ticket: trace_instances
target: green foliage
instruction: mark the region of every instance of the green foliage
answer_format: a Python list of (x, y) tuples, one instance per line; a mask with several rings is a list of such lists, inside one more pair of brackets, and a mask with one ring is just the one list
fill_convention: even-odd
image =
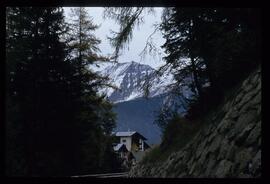
[(162, 131), (165, 131), (166, 127), (167, 127), (170, 120), (176, 118), (178, 116), (177, 111), (172, 109), (169, 107), (163, 107), (158, 114), (154, 122), (154, 124), (157, 124)]
[(165, 154), (163, 153), (162, 153), (160, 148), (161, 147), (157, 146), (153, 148), (152, 147), (150, 151), (146, 153), (146, 154), (143, 158), (141, 162), (143, 164), (151, 163), (155, 163), (156, 161), (160, 160), (161, 155)]
[[(111, 44), (115, 49), (114, 56), (112, 57), (116, 60), (119, 56), (119, 53), (130, 41), (132, 39), (133, 31), (136, 25), (141, 25), (139, 24), (143, 23), (143, 19), (144, 17), (142, 16), (143, 12), (147, 8), (143, 7), (109, 7), (111, 8), (106, 7), (104, 13), (104, 17), (111, 18), (115, 20), (118, 25), (120, 25), (120, 30), (117, 32), (112, 31), (113, 35), (112, 37), (109, 37)], [(153, 9), (152, 8), (148, 8), (148, 14), (149, 13), (153, 13)]]
[(194, 97), (188, 101), (189, 105), (185, 117), (186, 118), (190, 120), (193, 120), (202, 118), (205, 114), (214, 109), (222, 102), (224, 98), (224, 94), (222, 91), (216, 90), (210, 86), (211, 87), (206, 87), (202, 89), (202, 92), (200, 97)]
[[(223, 91), (227, 90), (235, 85), (255, 67), (261, 62), (260, 48), (261, 40), (260, 10), (247, 8), (240, 9), (236, 8), (225, 9), (221, 8), (183, 8), (175, 7), (173, 8), (166, 8), (163, 15), (163, 21), (161, 25), (164, 37), (166, 40), (165, 44), (162, 46), (167, 54), (164, 58), (167, 64), (170, 64), (173, 69), (175, 69), (174, 76), (179, 85), (183, 83), (183, 78), (192, 76), (196, 102), (190, 104), (190, 116), (196, 116), (207, 111), (210, 105), (206, 103), (214, 104), (215, 100), (223, 97)], [(207, 81), (210, 87), (206, 90), (203, 86)], [(190, 62), (181, 60), (182, 57), (190, 58)], [(244, 68), (246, 72), (239, 72)]]
[[(68, 176), (78, 174), (88, 174), (92, 172), (102, 171), (105, 167), (111, 169), (117, 165), (107, 165), (104, 160), (106, 154), (112, 155), (113, 151), (110, 142), (106, 141), (110, 132), (115, 125), (114, 116), (111, 110), (112, 106), (101, 96), (96, 93), (98, 89), (106, 80), (87, 70), (85, 63), (87, 58), (83, 58), (81, 54), (89, 54), (89, 49), (96, 50), (95, 46), (79, 47), (79, 58), (70, 57), (70, 53), (74, 48), (67, 45), (68, 41), (64, 39), (67, 32), (67, 25), (64, 21), (62, 8), (7, 8), (6, 45), (7, 79), (7, 127), (6, 173), (10, 176)], [(91, 51), (90, 55), (95, 54)], [(107, 158), (113, 159), (113, 156)]]
[(172, 118), (169, 122), (164, 132), (161, 145), (160, 144), (161, 149), (166, 150), (175, 147), (179, 149), (179, 148), (184, 146), (190, 139), (198, 129), (199, 127), (197, 123), (190, 121), (187, 120), (179, 116)]
[(174, 152), (178, 151), (188, 143), (192, 138), (200, 129), (202, 125), (203, 124), (198, 124), (198, 122), (190, 121), (179, 116), (175, 116), (169, 120), (163, 134), (162, 141), (162, 143), (158, 146), (153, 148), (150, 152), (146, 154), (142, 161), (142, 163), (154, 163), (164, 161), (168, 158), (168, 156)]
[[(165, 49), (166, 56), (164, 58), (166, 64), (158, 71), (164, 72), (163, 68), (169, 69), (177, 83), (173, 86), (180, 86), (185, 85), (190, 87), (194, 93), (194, 99), (190, 107), (190, 111), (195, 117), (199, 108), (202, 113), (206, 112), (211, 105), (203, 105), (212, 100), (214, 105), (214, 101), (210, 95), (214, 95), (214, 99), (223, 98), (222, 93), (235, 85), (255, 67), (261, 62), (261, 16), (261, 10), (253, 8), (192, 8), (168, 7), (163, 10), (162, 22), (158, 28), (160, 28), (166, 41), (162, 47)], [(112, 40), (113, 45), (116, 49), (117, 56), (119, 51), (132, 37), (135, 22), (140, 23), (142, 17), (140, 8), (121, 7), (119, 8), (107, 8), (105, 12), (107, 16), (115, 19), (120, 25), (120, 31), (116, 33)], [(207, 89), (203, 89), (206, 83), (211, 87)], [(146, 84), (146, 96), (150, 86)], [(239, 72), (244, 68), (246, 72)], [(189, 77), (191, 80), (184, 80)], [(188, 60), (182, 58), (188, 58)]]
[[(98, 56), (97, 53), (101, 51), (99, 50), (98, 46), (101, 42), (101, 40), (96, 37), (93, 33), (95, 30), (99, 28), (99, 26), (94, 24), (92, 19), (88, 14), (85, 8), (81, 7), (76, 7), (78, 8), (72, 8), (71, 11), (72, 23), (69, 24), (69, 33), (68, 31), (69, 46), (72, 50), (71, 54), (75, 55), (76, 59), (77, 58), (80, 65), (84, 66), (88, 64), (91, 64), (95, 61), (99, 60), (103, 60), (103, 57)], [(83, 69), (83, 66), (82, 68), (79, 69)]]

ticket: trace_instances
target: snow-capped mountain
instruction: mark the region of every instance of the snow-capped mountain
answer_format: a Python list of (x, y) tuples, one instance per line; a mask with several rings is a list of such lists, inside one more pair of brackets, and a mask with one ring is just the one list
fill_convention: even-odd
[(117, 87), (119, 89), (115, 89), (108, 87), (100, 90), (101, 93), (105, 93), (109, 98), (112, 102), (117, 103), (130, 100), (139, 98), (144, 96), (144, 92), (143, 85), (147, 79), (151, 85), (148, 97), (153, 97), (168, 92), (167, 86), (173, 82), (173, 77), (171, 74), (167, 73), (160, 77), (161, 78), (152, 77), (155, 71), (156, 70), (147, 65), (142, 64), (132, 61), (132, 62), (108, 64), (104, 64), (100, 68), (96, 68), (93, 70), (100, 72), (101, 75), (110, 77), (110, 83)]
[[(103, 76), (108, 76), (110, 79), (110, 83), (119, 89), (115, 89), (108, 87), (99, 90), (100, 93), (105, 93), (109, 99), (114, 103), (113, 111), (117, 114), (116, 127), (115, 131), (137, 131), (143, 134), (148, 139), (147, 142), (151, 144), (158, 144), (161, 140), (161, 131), (157, 125), (154, 122), (157, 116), (158, 111), (162, 108), (164, 104), (174, 105), (172, 104), (180, 103), (179, 112), (185, 112), (185, 105), (180, 101), (182, 100), (167, 94), (170, 88), (167, 86), (174, 82), (172, 74), (168, 71), (161, 76), (157, 77), (153, 76), (156, 70), (147, 65), (134, 62), (120, 63), (103, 63), (98, 66), (100, 67), (92, 67), (91, 69), (99, 73)], [(144, 94), (144, 91), (142, 87), (146, 80), (148, 80), (151, 86), (149, 90), (148, 98), (143, 98)], [(182, 90), (186, 88), (182, 86), (181, 90), (184, 91), (186, 97), (190, 94), (189, 90)]]

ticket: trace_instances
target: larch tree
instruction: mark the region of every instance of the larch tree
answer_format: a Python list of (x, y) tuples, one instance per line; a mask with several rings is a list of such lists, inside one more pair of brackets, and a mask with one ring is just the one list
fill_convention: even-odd
[[(23, 173), (28, 176), (40, 176), (63, 175), (70, 173), (72, 169), (66, 166), (68, 159), (69, 161), (76, 152), (67, 150), (76, 150), (78, 144), (72, 144), (73, 140), (73, 133), (72, 128), (76, 111), (72, 109), (75, 105), (71, 84), (71, 77), (74, 72), (73, 68), (66, 59), (67, 55), (67, 51), (65, 43), (61, 41), (61, 37), (65, 32), (65, 26), (62, 8), (35, 8), (31, 7), (23, 8), (7, 8), (7, 18), (9, 22), (7, 26), (7, 49), (6, 49), (8, 68), (8, 75), (9, 81), (7, 82), (8, 90), (7, 98), (11, 103), (15, 105), (16, 109), (9, 109), (7, 115), (7, 123), (12, 124), (6, 128), (14, 126), (21, 127), (20, 132), (12, 135), (9, 131), (7, 136), (13, 136), (19, 139), (21, 148), (20, 157), (14, 162), (24, 163), (24, 169), (19, 169), (14, 165), (8, 165), (9, 170), (11, 175), (21, 175)], [(14, 142), (9, 142), (6, 144), (11, 146)], [(12, 147), (6, 152), (13, 152)], [(70, 145), (65, 143), (70, 141)], [(16, 120), (13, 116), (18, 117)], [(13, 158), (11, 154), (9, 157)]]
[(111, 168), (114, 166), (106, 166), (109, 164), (103, 161), (113, 152), (111, 142), (107, 141), (110, 137), (111, 132), (115, 126), (115, 115), (112, 111), (112, 105), (107, 100), (104, 95), (99, 95), (98, 90), (100, 87), (109, 86), (107, 78), (91, 70), (91, 66), (100, 62), (109, 61), (109, 58), (99, 55), (99, 45), (101, 41), (95, 36), (94, 31), (99, 27), (94, 24), (92, 19), (88, 14), (86, 8), (80, 7), (71, 9), (72, 11), (71, 15), (72, 21), (69, 25), (70, 30), (68, 34), (69, 42), (69, 47), (71, 52), (70, 57), (72, 62), (76, 68), (76, 76), (79, 80), (78, 86), (80, 90), (82, 101), (81, 116), (82, 126), (89, 126), (88, 132), (84, 134), (85, 138), (83, 159), (85, 157), (84, 168), (84, 172), (102, 172), (102, 168)]
[[(7, 175), (12, 176), (67, 176), (97, 172), (101, 172), (104, 168), (109, 169), (101, 158), (106, 147), (112, 150), (111, 145), (105, 145), (105, 135), (109, 133), (114, 125), (114, 119), (111, 113), (111, 106), (104, 103), (104, 97), (97, 95), (98, 86), (104, 81), (82, 65), (92, 58), (84, 58), (86, 52), (81, 47), (81, 66), (70, 52), (70, 48), (66, 39), (68, 31), (64, 18), (62, 8), (24, 7), (8, 7), (6, 11), (6, 31), (7, 97), (6, 156)], [(108, 123), (110, 128), (105, 128)]]

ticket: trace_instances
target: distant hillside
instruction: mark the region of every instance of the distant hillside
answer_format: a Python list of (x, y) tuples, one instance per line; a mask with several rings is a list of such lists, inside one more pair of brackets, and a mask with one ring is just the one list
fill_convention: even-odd
[(158, 111), (161, 106), (164, 99), (164, 97), (160, 96), (158, 97), (154, 97), (148, 100), (144, 98), (139, 98), (134, 100), (118, 103), (115, 106), (114, 110), (117, 114), (117, 126), (116, 131), (126, 131), (128, 130), (137, 131), (144, 135), (148, 140), (146, 141), (150, 144), (156, 144), (160, 142), (161, 138), (161, 133), (159, 128), (157, 125), (153, 124), (155, 117), (155, 111)]
[[(159, 128), (156, 124), (153, 124), (157, 114), (157, 112), (162, 106), (166, 98), (165, 94), (158, 96), (146, 99), (147, 98), (137, 98), (137, 99), (119, 103), (115, 104), (114, 112), (117, 113), (117, 127), (115, 131), (125, 131), (129, 130), (133, 131), (137, 131), (143, 134), (148, 140), (147, 142), (150, 144), (155, 144), (160, 143), (161, 139), (161, 132)], [(184, 111), (184, 109), (181, 110)]]

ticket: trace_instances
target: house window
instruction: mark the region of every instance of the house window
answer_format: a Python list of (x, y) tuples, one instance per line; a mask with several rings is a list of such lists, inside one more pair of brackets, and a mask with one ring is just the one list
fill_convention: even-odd
[(126, 139), (123, 139), (122, 142), (125, 143), (126, 141)]

